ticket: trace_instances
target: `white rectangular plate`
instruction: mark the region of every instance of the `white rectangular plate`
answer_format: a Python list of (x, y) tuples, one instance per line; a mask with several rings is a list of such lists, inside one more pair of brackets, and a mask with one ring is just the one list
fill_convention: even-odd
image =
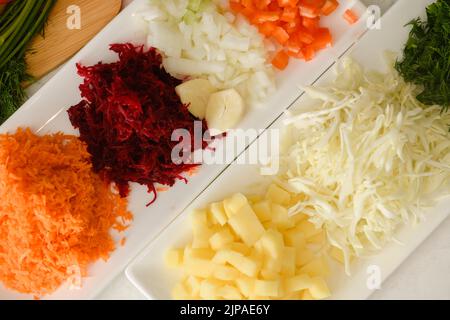
[[(164, 265), (164, 253), (171, 247), (184, 246), (191, 237), (190, 225), (188, 218), (191, 209), (201, 208), (211, 202), (221, 200), (235, 192), (254, 193), (268, 182), (268, 178), (262, 178), (256, 166), (233, 164), (211, 184), (207, 190), (203, 193), (148, 247), (134, 260), (126, 270), (126, 274), (130, 281), (149, 299), (169, 299), (171, 290), (179, 277), (177, 273), (168, 269)], [(361, 260), (352, 264), (352, 277), (346, 276), (341, 265), (334, 265), (330, 285), (332, 293), (332, 299), (365, 299), (373, 292), (367, 288), (367, 267), (374, 265), (378, 266), (384, 281), (449, 214), (450, 201), (446, 200), (425, 215), (428, 219), (419, 225), (413, 227), (409, 226), (399, 230), (397, 237), (405, 245), (392, 244), (383, 249), (381, 253), (366, 260)], [(408, 36), (408, 29), (403, 26), (416, 16), (424, 16), (426, 6), (433, 2), (429, 0), (419, 0), (413, 1), (399, 0), (382, 19), (381, 30), (369, 30), (356, 45), (346, 54), (362, 64), (365, 68), (379, 70), (384, 68), (382, 56), (385, 50), (401, 52)], [(327, 71), (317, 84), (329, 83), (334, 77), (333, 72)], [(307, 96), (301, 96), (295, 107), (300, 107), (312, 102)], [(276, 121), (272, 127), (280, 126), (280, 121)]]
[[(70, 134), (79, 134), (71, 126), (66, 111), (81, 100), (78, 87), (82, 80), (76, 73), (75, 63), (80, 62), (86, 65), (96, 64), (98, 61), (109, 62), (117, 60), (116, 56), (108, 50), (109, 44), (121, 42), (144, 43), (145, 35), (141, 27), (131, 15), (146, 7), (146, 0), (136, 0), (131, 4), (74, 57), (6, 122), (0, 128), (0, 133), (13, 132), (19, 127), (29, 127), (41, 133), (50, 133), (60, 131)], [(167, 192), (160, 193), (156, 202), (147, 209), (145, 205), (153, 198), (146, 192), (146, 188), (133, 185), (129, 207), (134, 215), (132, 226), (126, 233), (127, 238), (126, 245), (117, 249), (107, 262), (97, 262), (89, 269), (89, 277), (84, 279), (82, 290), (69, 290), (65, 285), (47, 299), (87, 299), (95, 297), (146, 245), (207, 187), (209, 183), (225, 169), (226, 165), (202, 166), (197, 175), (191, 178), (188, 184), (178, 183)], [(263, 108), (249, 110), (239, 127), (244, 128), (259, 128), (264, 129), (295, 100), (300, 96), (301, 92), (297, 84), (307, 85), (312, 83), (346, 50), (353, 44), (366, 29), (364, 19), (352, 26), (348, 25), (342, 17), (343, 13), (349, 6), (344, 4), (333, 15), (324, 19), (324, 24), (330, 26), (335, 39), (334, 47), (323, 51), (310, 64), (294, 60), (287, 69), (278, 75), (278, 89)], [(0, 285), (0, 299), (12, 299), (31, 298), (30, 296), (18, 294), (5, 288)], [(362, 14), (366, 8), (358, 1), (350, 1), (354, 10)], [(241, 148), (237, 154), (245, 149)]]

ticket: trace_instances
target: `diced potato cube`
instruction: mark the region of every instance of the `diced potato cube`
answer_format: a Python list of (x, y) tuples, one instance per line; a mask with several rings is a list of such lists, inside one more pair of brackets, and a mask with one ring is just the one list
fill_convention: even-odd
[(283, 230), (294, 227), (294, 225), (293, 221), (289, 218), (288, 211), (286, 208), (278, 204), (275, 203), (271, 205), (272, 211), (272, 222), (276, 225), (277, 229), (281, 229)]
[(269, 255), (270, 257), (274, 259), (278, 259), (280, 258), (282, 254), (282, 250), (284, 246), (284, 242), (283, 237), (278, 231), (272, 230), (267, 230), (261, 237), (259, 241), (265, 253)]
[(284, 247), (283, 251), (281, 267), (281, 274), (284, 276), (292, 276), (295, 274), (296, 266), (296, 249), (292, 247)]
[(300, 267), (301, 267), (307, 264), (311, 261), (315, 259), (315, 256), (313, 252), (305, 248), (298, 248), (300, 249), (296, 249), (296, 265)]
[(252, 251), (251, 248), (246, 245), (242, 243), (236, 242), (232, 242), (234, 243), (229, 244), (226, 248), (240, 253), (245, 256), (246, 256), (250, 255)]
[(315, 277), (311, 279), (311, 285), (309, 289), (309, 291), (311, 295), (314, 299), (324, 299), (330, 296), (331, 294), (329, 289), (324, 279), (320, 277)]
[(248, 195), (247, 198), (248, 201), (253, 204), (259, 202), (263, 200), (263, 197), (260, 195)]
[(203, 230), (204, 228), (208, 228), (209, 226), (208, 227), (207, 211), (205, 210), (193, 210), (191, 214), (191, 222), (193, 230), (195, 230), (199, 228)]
[(244, 297), (248, 298), (253, 294), (254, 290), (254, 284), (255, 280), (251, 278), (245, 276), (241, 276), (243, 277), (240, 277), (235, 280), (236, 284), (236, 285)]
[(327, 263), (323, 257), (321, 257), (311, 261), (304, 266), (299, 270), (301, 273), (305, 273), (312, 277), (317, 276), (321, 276), (325, 277), (329, 276), (330, 272), (330, 270)]
[(278, 186), (274, 184), (273, 184), (269, 186), (269, 187), (266, 194), (266, 199), (267, 199), (273, 202), (284, 206), (288, 206), (290, 203), (291, 197), (289, 193)]
[(195, 276), (202, 278), (210, 278), (212, 275), (215, 265), (210, 260), (206, 260), (190, 258), (185, 262), (183, 270), (184, 271), (186, 275), (190, 275)]
[(297, 225), (301, 222), (308, 219), (310, 217), (305, 214), (301, 213), (296, 213), (298, 214), (295, 214), (290, 217), (294, 224)]
[(253, 209), (255, 213), (261, 222), (265, 222), (273, 220), (272, 219), (272, 209), (271, 204), (269, 201), (265, 200), (257, 203), (252, 206)]
[(244, 205), (248, 204), (248, 201), (246, 197), (240, 193), (236, 193), (238, 194), (235, 194), (230, 198), (225, 199), (223, 202), (223, 206), (226, 214), (228, 218), (230, 218), (241, 209)]
[(224, 265), (219, 265), (217, 266), (216, 266), (213, 272), (213, 277), (216, 279), (225, 281), (229, 281), (237, 279), (240, 275), (240, 272), (233, 267), (228, 266)]
[(257, 241), (259, 240), (261, 236), (264, 232), (264, 228), (253, 211), (249, 204), (244, 204), (228, 221), (228, 223), (236, 234), (243, 240), (246, 245), (251, 246)]
[(296, 292), (310, 288), (312, 284), (311, 279), (308, 275), (304, 274), (302, 275), (298, 275), (285, 280), (285, 287), (287, 292)]
[[(281, 254), (280, 259), (274, 259), (270, 257), (266, 257), (266, 258), (263, 264), (263, 268), (261, 268), (265, 271), (268, 271), (272, 273), (274, 273), (278, 275), (281, 271), (282, 269), (282, 265), (283, 261), (282, 260), (283, 256)], [(284, 248), (281, 250), (284, 251)]]
[(210, 260), (214, 257), (215, 253), (216, 252), (212, 250), (207, 248), (192, 248), (189, 253), (189, 257), (185, 258), (187, 259), (191, 258), (196, 259), (206, 260)]
[(254, 294), (258, 296), (278, 297), (279, 295), (280, 282), (277, 280), (272, 281), (266, 280), (257, 280), (255, 281), (254, 290)]
[(224, 248), (233, 242), (234, 238), (233, 234), (227, 228), (223, 228), (221, 231), (217, 232), (209, 239), (209, 243), (212, 249), (217, 251), (218, 250)]
[(216, 284), (209, 280), (204, 280), (201, 282), (199, 294), (202, 299), (207, 300), (213, 300), (217, 299), (217, 294), (218, 288)]
[(240, 300), (242, 299), (242, 295), (236, 287), (230, 285), (226, 285), (218, 289), (217, 293), (219, 297), (221, 297), (227, 300)]
[(185, 288), (184, 284), (180, 282), (174, 288), (172, 292), (172, 295), (175, 300), (190, 300), (191, 297), (190, 296), (187, 289)]
[(189, 276), (185, 281), (185, 287), (188, 291), (189, 292), (191, 297), (195, 297), (199, 296), (200, 290), (201, 280), (198, 278), (194, 276)]
[(205, 248), (209, 247), (209, 239), (212, 235), (212, 231), (209, 229), (207, 219), (207, 214), (206, 210), (194, 210), (191, 216), (191, 220), (193, 233), (193, 239), (192, 248)]
[(269, 269), (262, 269), (260, 273), (263, 280), (275, 280), (279, 279), (279, 272), (274, 271)]
[(258, 272), (258, 268), (256, 263), (251, 259), (242, 255), (243, 254), (230, 250), (219, 250), (213, 259), (213, 263), (222, 264), (228, 263), (234, 267), (242, 273), (250, 277), (255, 277)]
[(226, 224), (227, 220), (227, 216), (222, 202), (216, 202), (211, 204), (209, 209), (210, 211), (211, 216), (215, 219), (215, 221), (222, 226)]
[(171, 249), (166, 252), (165, 259), (166, 265), (170, 267), (178, 267), (182, 264), (183, 260), (183, 250), (181, 249)]
[(306, 220), (304, 220), (297, 224), (297, 229), (305, 235), (303, 236), (307, 239), (318, 234), (322, 232), (322, 229), (317, 228), (310, 222)]
[(295, 227), (284, 232), (284, 240), (286, 244), (287, 245), (293, 247), (297, 249), (301, 249), (305, 247), (306, 243), (306, 241), (303, 233), (296, 227)]

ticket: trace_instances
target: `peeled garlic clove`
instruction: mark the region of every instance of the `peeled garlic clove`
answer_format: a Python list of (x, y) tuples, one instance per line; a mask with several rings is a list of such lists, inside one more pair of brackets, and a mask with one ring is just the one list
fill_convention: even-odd
[(209, 99), (206, 111), (206, 121), (212, 135), (218, 135), (234, 127), (242, 118), (244, 111), (244, 101), (238, 92), (234, 89), (223, 90), (212, 94)]
[(175, 90), (180, 98), (182, 103), (189, 105), (188, 109), (192, 115), (202, 120), (204, 119), (208, 102), (211, 94), (217, 91), (215, 87), (206, 79), (194, 79), (185, 82), (176, 87)]

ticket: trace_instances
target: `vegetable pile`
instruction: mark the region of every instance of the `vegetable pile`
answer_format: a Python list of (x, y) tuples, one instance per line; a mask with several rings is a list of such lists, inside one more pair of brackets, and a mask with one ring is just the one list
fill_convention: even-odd
[(43, 28), (49, 13), (56, 1), (57, 0), (14, 0), (3, 8), (4, 12), (0, 13), (0, 124), (7, 120), (20, 106), (26, 97), (22, 85), (24, 81), (31, 80), (31, 77), (27, 75), (26, 70), (25, 55), (29, 43), (34, 36), (40, 32)]
[(422, 21), (419, 17), (409, 23), (412, 27), (407, 43), (404, 50), (404, 58), (396, 63), (396, 68), (406, 81), (419, 85), (424, 89), (416, 96), (419, 101), (427, 105), (441, 105), (443, 111), (447, 111), (450, 105), (450, 4), (450, 0), (439, 0), (427, 7), (427, 21)]
[(40, 296), (51, 293), (67, 280), (74, 276), (85, 276), (89, 265), (99, 259), (107, 260), (110, 254), (115, 248), (115, 244), (109, 232), (113, 229), (121, 231), (126, 229), (126, 223), (133, 218), (127, 210), (127, 201), (111, 191), (110, 186), (93, 173), (86, 147), (77, 137), (60, 134), (41, 136), (36, 135), (27, 130), (19, 130), (14, 134), (0, 136), (0, 281), (8, 288), (24, 293)]
[(230, 0), (230, 7), (235, 13), (239, 13), (243, 15), (253, 24), (258, 27), (260, 33), (276, 42), (280, 49), (272, 60), (272, 64), (277, 68), (282, 70), (286, 68), (291, 57), (308, 61), (313, 59), (317, 51), (323, 49), (332, 44), (332, 36), (329, 29), (320, 26), (320, 17), (329, 15), (336, 10), (339, 4), (337, 0), (327, 0), (323, 1), (309, 0)]
[[(187, 106), (182, 104), (175, 91), (175, 87), (182, 82), (167, 74), (161, 66), (162, 58), (153, 48), (145, 52), (142, 46), (136, 47), (131, 44), (113, 44), (110, 49), (119, 55), (119, 61), (108, 64), (101, 63), (88, 67), (78, 65), (78, 73), (85, 79), (80, 88), (83, 100), (68, 110), (71, 123), (80, 130), (80, 138), (87, 144), (89, 152), (92, 156), (93, 168), (109, 181), (115, 183), (124, 198), (129, 192), (129, 182), (136, 182), (146, 186), (154, 195), (153, 203), (157, 196), (155, 184), (171, 186), (179, 179), (187, 181), (182, 174), (197, 166), (193, 164), (176, 164), (172, 162), (171, 153), (178, 141), (171, 141), (172, 132), (176, 129), (188, 129), (193, 140), (195, 118), (189, 113)], [(204, 123), (202, 129), (207, 130)]]
[(173, 290), (174, 299), (227, 299), (231, 300), (244, 299), (322, 299), (331, 295), (325, 280), (330, 273), (326, 257), (320, 252), (325, 240), (324, 231), (307, 221), (307, 215), (299, 214), (294, 217), (289, 217), (287, 208), (296, 200), (290, 194), (276, 185), (270, 185), (264, 196), (245, 196), (239, 193), (219, 202), (212, 203), (204, 210), (197, 210), (192, 213), (193, 242), (182, 249), (173, 249), (167, 252), (166, 259), (167, 266), (179, 268), (183, 271), (183, 278)]
[(151, 0), (148, 9), (139, 15), (148, 23), (148, 45), (157, 48), (163, 55), (163, 63), (166, 70), (172, 75), (180, 79), (185, 80), (200, 78), (208, 80), (217, 90), (236, 89), (248, 106), (260, 105), (275, 89), (273, 68), (267, 62), (268, 55), (262, 38), (256, 29), (241, 17), (236, 17), (222, 8), (213, 1), (205, 0)]
[(405, 83), (392, 67), (389, 74), (365, 73), (358, 64), (346, 59), (333, 86), (326, 88), (307, 88), (306, 92), (318, 100), (312, 110), (287, 118), (281, 160), (281, 169), (278, 181), (284, 188), (301, 199), (292, 212), (304, 213), (310, 216), (309, 221), (324, 229), (331, 244), (343, 251), (348, 273), (351, 256), (363, 256), (377, 251), (393, 238), (396, 230), (409, 222), (417, 223), (421, 220), (424, 209), (432, 207), (440, 196), (450, 195), (450, 134), (447, 126), (450, 121), (450, 114), (439, 115), (439, 106), (427, 107), (414, 98), (418, 91), (414, 85)]

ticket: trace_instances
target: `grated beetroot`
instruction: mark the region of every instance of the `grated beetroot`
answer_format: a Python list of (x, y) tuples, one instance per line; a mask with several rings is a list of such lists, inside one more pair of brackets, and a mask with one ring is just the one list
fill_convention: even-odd
[[(153, 48), (145, 51), (143, 47), (126, 44), (111, 44), (110, 49), (119, 55), (119, 61), (107, 64), (101, 62), (93, 66), (84, 66), (77, 64), (78, 74), (84, 78), (84, 82), (79, 86), (83, 100), (68, 111), (72, 125), (80, 130), (80, 137), (87, 145), (92, 158), (94, 171), (99, 172), (107, 181), (116, 183), (122, 197), (129, 195), (129, 182), (135, 182), (148, 187), (148, 191), (155, 195), (149, 205), (157, 199), (156, 184), (171, 186), (179, 179), (187, 181), (182, 175), (198, 165), (192, 164), (174, 164), (171, 159), (172, 148), (179, 142), (170, 141), (173, 130), (181, 128), (189, 130), (193, 140), (194, 134), (194, 122), (196, 118), (189, 113), (187, 106), (182, 104), (174, 88), (182, 82), (168, 74), (162, 67), (162, 56)], [(203, 121), (203, 130), (206, 130), (206, 125)]]

